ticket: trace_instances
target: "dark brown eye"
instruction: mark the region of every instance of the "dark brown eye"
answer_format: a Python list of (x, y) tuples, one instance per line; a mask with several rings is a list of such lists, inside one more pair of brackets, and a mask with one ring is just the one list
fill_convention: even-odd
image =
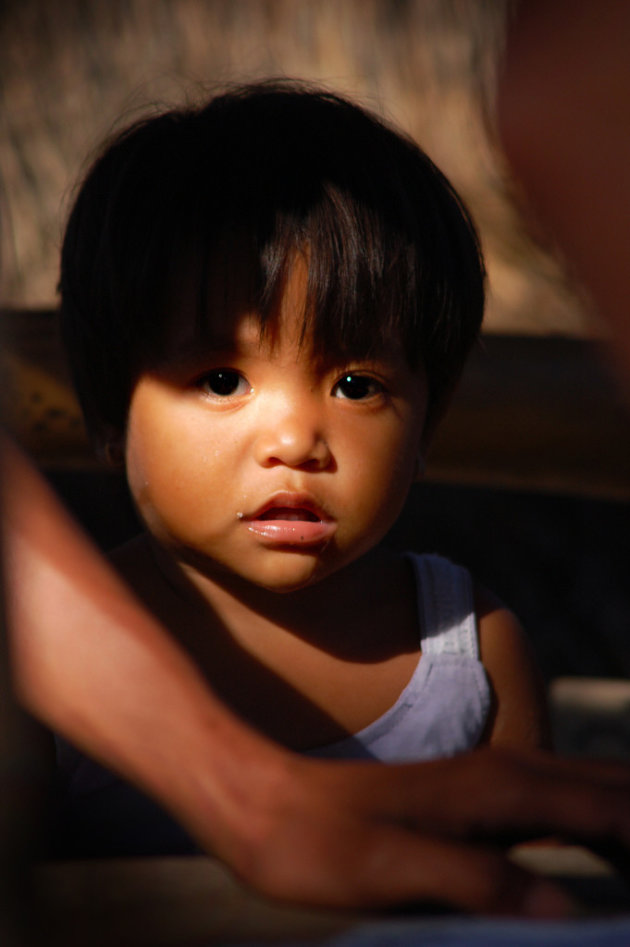
[(220, 368), (212, 370), (201, 377), (198, 383), (200, 388), (205, 392), (210, 395), (221, 398), (237, 395), (245, 394), (249, 391), (250, 387), (246, 379), (236, 370)]
[(383, 392), (383, 387), (380, 382), (370, 376), (353, 373), (347, 373), (336, 383), (333, 389), (333, 396), (338, 398), (350, 400), (362, 400), (373, 397)]

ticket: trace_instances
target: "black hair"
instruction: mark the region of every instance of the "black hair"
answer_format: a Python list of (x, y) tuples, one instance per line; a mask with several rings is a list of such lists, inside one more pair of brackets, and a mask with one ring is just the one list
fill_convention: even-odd
[(393, 339), (401, 343), (411, 368), (424, 365), (429, 381), (429, 413), (436, 414), (454, 386), (480, 329), (484, 302), (484, 269), (478, 238), (469, 214), (447, 179), (415, 143), (360, 107), (335, 94), (297, 82), (269, 81), (233, 88), (200, 107), (183, 107), (138, 121), (111, 140), (86, 176), (69, 219), (62, 252), (60, 289), (62, 329), (78, 394), (89, 428), (98, 440), (105, 430), (123, 431), (134, 381), (163, 345), (165, 326), (176, 318), (176, 293), (183, 282), (195, 295), (198, 320), (204, 321), (209, 279), (222, 271), (227, 297), (232, 283), (249, 310), (258, 313), (263, 331), (273, 316), (291, 261), (302, 251), (309, 264), (304, 330), (317, 348), (368, 356)]

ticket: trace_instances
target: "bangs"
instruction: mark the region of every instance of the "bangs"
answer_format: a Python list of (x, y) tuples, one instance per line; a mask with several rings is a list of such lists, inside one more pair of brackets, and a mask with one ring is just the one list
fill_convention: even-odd
[(177, 110), (142, 120), (119, 134), (89, 172), (70, 216), (61, 258), (62, 324), (76, 385), (89, 426), (122, 428), (131, 392), (139, 373), (160, 355), (178, 319), (192, 315), (196, 333), (215, 333), (219, 321), (246, 312), (259, 318), (262, 332), (270, 331), (294, 260), (301, 256), (309, 267), (302, 334), (320, 355), (368, 358), (393, 345), (402, 347), (411, 369), (424, 365), (429, 377), (429, 397), (437, 402), (455, 382), (480, 328), (484, 303), (484, 268), (475, 228), (454, 189), (421, 149), (372, 115), (336, 95), (297, 83), (270, 82), (240, 87), (213, 99), (204, 107)]
[[(171, 239), (168, 266), (163, 270), (166, 285), (155, 296), (162, 301), (154, 327), (172, 330), (182, 309), (182, 296), (187, 296), (193, 306), (194, 333), (201, 340), (210, 339), (241, 315), (248, 314), (258, 318), (263, 336), (273, 328), (290, 273), (299, 258), (307, 269), (306, 296), (303, 307), (301, 338), (320, 356), (368, 358), (395, 344), (403, 345), (414, 368), (419, 360), (417, 329), (409, 311), (417, 307), (417, 288), (408, 271), (414, 255), (413, 247), (400, 242), (396, 257), (406, 259), (403, 267), (391, 265), (394, 234), (386, 231), (378, 217), (328, 185), (310, 207), (297, 214), (259, 208), (255, 218), (235, 220), (233, 212), (224, 232), (216, 235), (216, 207), (212, 215), (213, 229), (201, 236), (198, 229), (182, 236), (180, 247)], [(158, 351), (163, 350), (163, 334), (159, 330), (153, 341)], [(185, 222), (190, 225), (190, 214), (184, 214)]]

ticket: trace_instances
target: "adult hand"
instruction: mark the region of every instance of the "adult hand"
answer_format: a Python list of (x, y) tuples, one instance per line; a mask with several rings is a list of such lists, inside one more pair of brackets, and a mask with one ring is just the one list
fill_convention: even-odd
[(3, 460), (5, 567), (15, 683), (22, 702), (45, 723), (161, 801), (209, 851), (215, 852), (247, 883), (266, 895), (307, 904), (366, 908), (414, 901), (439, 902), (472, 912), (557, 916), (570, 911), (567, 900), (552, 886), (509, 863), (504, 850), (512, 841), (550, 833), (601, 847), (616, 844), (627, 854), (630, 847), (630, 768), (555, 760), (548, 755), (488, 749), (448, 760), (399, 766), (306, 759), (280, 748), (239, 722), (208, 688), (192, 662), (137, 601), (63, 510), (32, 466), (8, 445)]
[(220, 821), (202, 822), (203, 805), (191, 805), (185, 818), (194, 833), (222, 856), (244, 881), (267, 895), (304, 903), (362, 908), (413, 902), (438, 903), (471, 912), (562, 918), (572, 912), (571, 900), (554, 885), (519, 868), (509, 860), (505, 850), (514, 842), (552, 833), (603, 850), (615, 848), (627, 855), (630, 844), (630, 769), (623, 766), (554, 759), (550, 754), (485, 749), (448, 760), (400, 766), (312, 761), (286, 754), (252, 757), (234, 785), (232, 803), (223, 807)]

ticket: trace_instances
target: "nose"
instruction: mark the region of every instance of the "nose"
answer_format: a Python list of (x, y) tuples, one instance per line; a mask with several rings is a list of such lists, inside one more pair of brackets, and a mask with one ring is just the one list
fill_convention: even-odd
[(281, 465), (315, 471), (326, 469), (331, 464), (332, 455), (325, 437), (323, 420), (316, 408), (311, 404), (307, 404), (303, 398), (295, 401), (286, 401), (281, 405), (277, 403), (267, 405), (257, 433), (255, 452), (257, 463), (266, 468)]

